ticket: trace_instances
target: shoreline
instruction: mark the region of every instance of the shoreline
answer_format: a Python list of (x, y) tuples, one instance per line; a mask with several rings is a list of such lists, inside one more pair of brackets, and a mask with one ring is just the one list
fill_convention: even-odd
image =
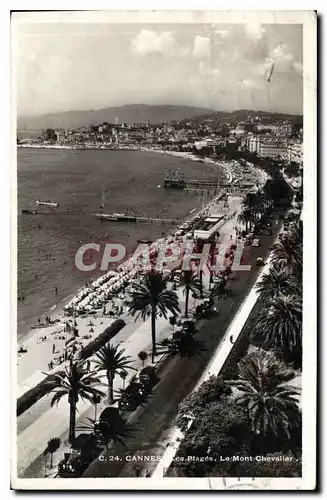
[(187, 159), (201, 163), (214, 164), (218, 163), (216, 161), (209, 158), (202, 158), (198, 157), (191, 152), (183, 151), (177, 151), (169, 150), (147, 146), (142, 146), (134, 147), (130, 146), (114, 147), (108, 145), (104, 146), (89, 145), (85, 146), (65, 145), (33, 144), (27, 143), (25, 144), (17, 144), (17, 148), (22, 149), (45, 149), (86, 151), (91, 150), (110, 151), (137, 151), (153, 153), (164, 154), (181, 158)]

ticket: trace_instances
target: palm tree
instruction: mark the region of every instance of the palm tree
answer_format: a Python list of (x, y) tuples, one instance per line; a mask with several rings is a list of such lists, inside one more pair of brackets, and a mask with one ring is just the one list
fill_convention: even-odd
[(280, 295), (284, 295), (297, 294), (301, 287), (300, 283), (295, 280), (292, 275), (290, 275), (287, 269), (273, 263), (271, 266), (268, 274), (264, 274), (259, 283), (257, 283), (255, 287), (261, 299), (268, 303), (272, 299)]
[(259, 349), (258, 351), (252, 352), (243, 358), (239, 364), (239, 368), (238, 379), (229, 383), (239, 391), (235, 395), (236, 400), (239, 404), (247, 409), (252, 431), (259, 435), (264, 436), (271, 433), (278, 437), (283, 432), (289, 439), (291, 429), (300, 416), (297, 399), (299, 394), (298, 389), (287, 384), (294, 376), (294, 372), (288, 368), (285, 364), (279, 361), (273, 353)]
[(59, 448), (61, 444), (61, 439), (57, 437), (58, 438), (52, 438), (48, 440), (47, 447), (44, 453), (46, 454), (49, 453), (50, 455), (50, 468), (53, 468), (53, 455)]
[(171, 290), (167, 290), (167, 284), (160, 273), (153, 271), (151, 271), (143, 277), (141, 283), (135, 285), (134, 291), (132, 293), (132, 300), (129, 306), (129, 313), (133, 315), (137, 314), (137, 317), (141, 316), (144, 321), (151, 315), (152, 350), (152, 364), (154, 361), (154, 357), (156, 354), (156, 318), (159, 313), (167, 319), (167, 315), (169, 312), (175, 315), (180, 311), (179, 307), (177, 294)]
[(166, 339), (161, 343), (167, 348), (167, 352), (169, 356), (179, 355), (182, 358), (186, 357), (190, 358), (201, 353), (206, 350), (203, 342), (195, 338), (196, 332), (190, 331), (179, 331), (174, 334), (173, 338)]
[(172, 316), (169, 318), (169, 322), (173, 329), (173, 333), (174, 333), (174, 329), (177, 322), (177, 318), (174, 314), (174, 316)]
[(255, 222), (261, 214), (265, 211), (266, 202), (266, 198), (264, 194), (260, 191), (256, 192), (251, 192), (247, 193), (243, 199), (242, 206), (243, 206), (243, 210), (248, 210), (252, 213), (252, 218), (253, 218)]
[(302, 245), (303, 239), (303, 225), (301, 220), (299, 220), (296, 224), (294, 223), (291, 224), (287, 232), (288, 237), (293, 244), (294, 245), (299, 245), (301, 249)]
[(212, 306), (215, 298), (219, 300), (222, 298), (227, 298), (228, 293), (226, 289), (227, 281), (226, 277), (220, 275), (212, 288), (210, 292), (210, 297), (209, 301)]
[(79, 398), (92, 402), (95, 395), (104, 396), (104, 393), (95, 386), (101, 385), (101, 379), (87, 370), (84, 362), (75, 362), (77, 363), (72, 363), (62, 371), (54, 374), (53, 384), (49, 392), (54, 392), (55, 394), (51, 402), (51, 407), (56, 403), (58, 404), (62, 397), (67, 396), (70, 407), (69, 432), (69, 441), (71, 445), (75, 438), (76, 413), (77, 405)]
[(251, 210), (256, 208), (258, 204), (258, 200), (257, 193), (253, 192), (249, 192), (243, 197), (242, 202), (242, 207), (247, 209), (247, 208)]
[(97, 417), (97, 409), (98, 405), (101, 401), (101, 399), (100, 395), (95, 395), (92, 400), (92, 402), (94, 406), (95, 414), (94, 418), (96, 421)]
[(95, 419), (87, 418), (88, 422), (78, 427), (78, 430), (86, 432), (91, 432), (105, 444), (107, 449), (110, 441), (121, 444), (125, 446), (123, 438), (133, 437), (134, 433), (134, 427), (125, 419), (121, 416), (117, 408), (107, 407), (102, 412), (98, 421)]
[(272, 262), (277, 262), (281, 266), (287, 268), (290, 273), (294, 274), (294, 275), (300, 282), (302, 279), (302, 246), (298, 239), (299, 235), (298, 231), (294, 228), (289, 231), (284, 235), (280, 237), (278, 241), (272, 246), (272, 250), (271, 255)]
[(124, 438), (125, 439), (133, 436), (135, 431), (135, 427), (128, 422), (125, 418), (123, 418), (118, 409), (110, 407), (106, 407), (102, 412), (100, 416), (99, 423), (99, 429), (104, 439), (106, 446), (110, 441), (121, 444), (125, 446)]
[(191, 270), (185, 270), (182, 274), (181, 279), (181, 283), (184, 288), (183, 292), (185, 293), (185, 314), (184, 312), (186, 319), (188, 316), (188, 309), (189, 297), (190, 291), (194, 293), (194, 294), (201, 293), (201, 284), (199, 279), (195, 273)]
[(113, 404), (114, 400), (113, 393), (113, 385), (114, 379), (116, 374), (119, 374), (120, 370), (135, 369), (130, 366), (130, 356), (124, 356), (125, 349), (119, 349), (119, 345), (114, 345), (109, 343), (102, 347), (99, 351), (95, 353), (94, 365), (96, 370), (101, 371), (105, 371), (106, 373), (108, 385), (108, 403), (109, 405)]
[(276, 297), (271, 300), (269, 309), (264, 311), (259, 318), (253, 333), (257, 338), (263, 331), (263, 336), (264, 346), (282, 350), (286, 353), (299, 352), (302, 350), (302, 302), (300, 297), (296, 295), (291, 295), (285, 296), (281, 295)]
[(253, 218), (253, 213), (251, 209), (247, 208), (243, 208), (241, 212), (239, 213), (237, 217), (237, 221), (240, 223), (245, 224), (245, 231), (248, 232), (248, 228), (250, 228), (250, 223), (252, 222)]

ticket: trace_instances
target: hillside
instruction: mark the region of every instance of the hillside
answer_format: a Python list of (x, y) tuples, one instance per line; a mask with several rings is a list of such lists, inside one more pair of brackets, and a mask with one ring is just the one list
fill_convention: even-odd
[(29, 117), (18, 117), (18, 130), (41, 130), (47, 128), (56, 128), (71, 129), (83, 126), (105, 122), (114, 122), (114, 118), (118, 118), (119, 123), (143, 123), (148, 119), (152, 125), (170, 121), (177, 120), (177, 121), (201, 115), (207, 115), (214, 112), (207, 108), (173, 105), (155, 105), (133, 104), (117, 107), (111, 107), (95, 110), (73, 111), (54, 113)]

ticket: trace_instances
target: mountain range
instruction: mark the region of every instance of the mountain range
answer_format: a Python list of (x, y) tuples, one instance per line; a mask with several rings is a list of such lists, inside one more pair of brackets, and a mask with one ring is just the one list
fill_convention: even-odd
[(18, 117), (17, 123), (19, 131), (39, 131), (47, 128), (62, 129), (72, 129), (84, 126), (99, 124), (105, 122), (114, 123), (116, 118), (119, 124), (124, 123), (145, 123), (147, 119), (153, 125), (176, 121), (210, 117), (222, 122), (227, 121), (231, 123), (236, 123), (247, 120), (249, 116), (258, 116), (265, 121), (278, 120), (290, 120), (295, 123), (302, 123), (302, 116), (268, 111), (249, 110), (221, 111), (216, 111), (207, 108), (199, 107), (176, 105), (159, 105), (131, 104), (117, 107), (109, 107), (96, 110), (87, 110), (62, 112), (40, 115)]
[(42, 130), (48, 128), (53, 128), (72, 129), (93, 124), (97, 124), (105, 122), (113, 123), (116, 117), (120, 123), (145, 123), (148, 119), (152, 125), (166, 122), (177, 121), (203, 115), (207, 115), (215, 112), (207, 108), (189, 106), (171, 105), (155, 105), (133, 104), (116, 107), (111, 107), (95, 110), (68, 111), (41, 115), (29, 116), (18, 116), (17, 122), (18, 130)]

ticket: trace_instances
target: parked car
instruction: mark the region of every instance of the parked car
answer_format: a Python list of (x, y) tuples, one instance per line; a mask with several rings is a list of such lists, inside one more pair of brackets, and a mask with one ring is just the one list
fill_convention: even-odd
[(263, 258), (259, 257), (256, 259), (256, 265), (259, 266), (264, 266), (264, 262)]
[(126, 389), (123, 394), (119, 401), (118, 406), (119, 410), (126, 411), (133, 411), (140, 405), (146, 401), (147, 397), (147, 393), (144, 387), (141, 383), (137, 382), (132, 382)]
[(252, 243), (252, 247), (259, 247), (260, 245), (260, 239), (254, 239)]
[(155, 367), (151, 366), (146, 366), (148, 367), (143, 368), (139, 375), (139, 381), (140, 383), (144, 388), (147, 393), (151, 391), (156, 384), (157, 384), (158, 380), (156, 373)]
[(182, 330), (186, 332), (191, 332), (195, 331), (195, 322), (192, 320), (184, 320), (182, 323)]
[(59, 477), (64, 478), (76, 478), (81, 477), (90, 464), (99, 454), (101, 450), (97, 445), (95, 436), (92, 434), (81, 434), (75, 439), (70, 452), (64, 454), (64, 459), (61, 460), (58, 466)]

